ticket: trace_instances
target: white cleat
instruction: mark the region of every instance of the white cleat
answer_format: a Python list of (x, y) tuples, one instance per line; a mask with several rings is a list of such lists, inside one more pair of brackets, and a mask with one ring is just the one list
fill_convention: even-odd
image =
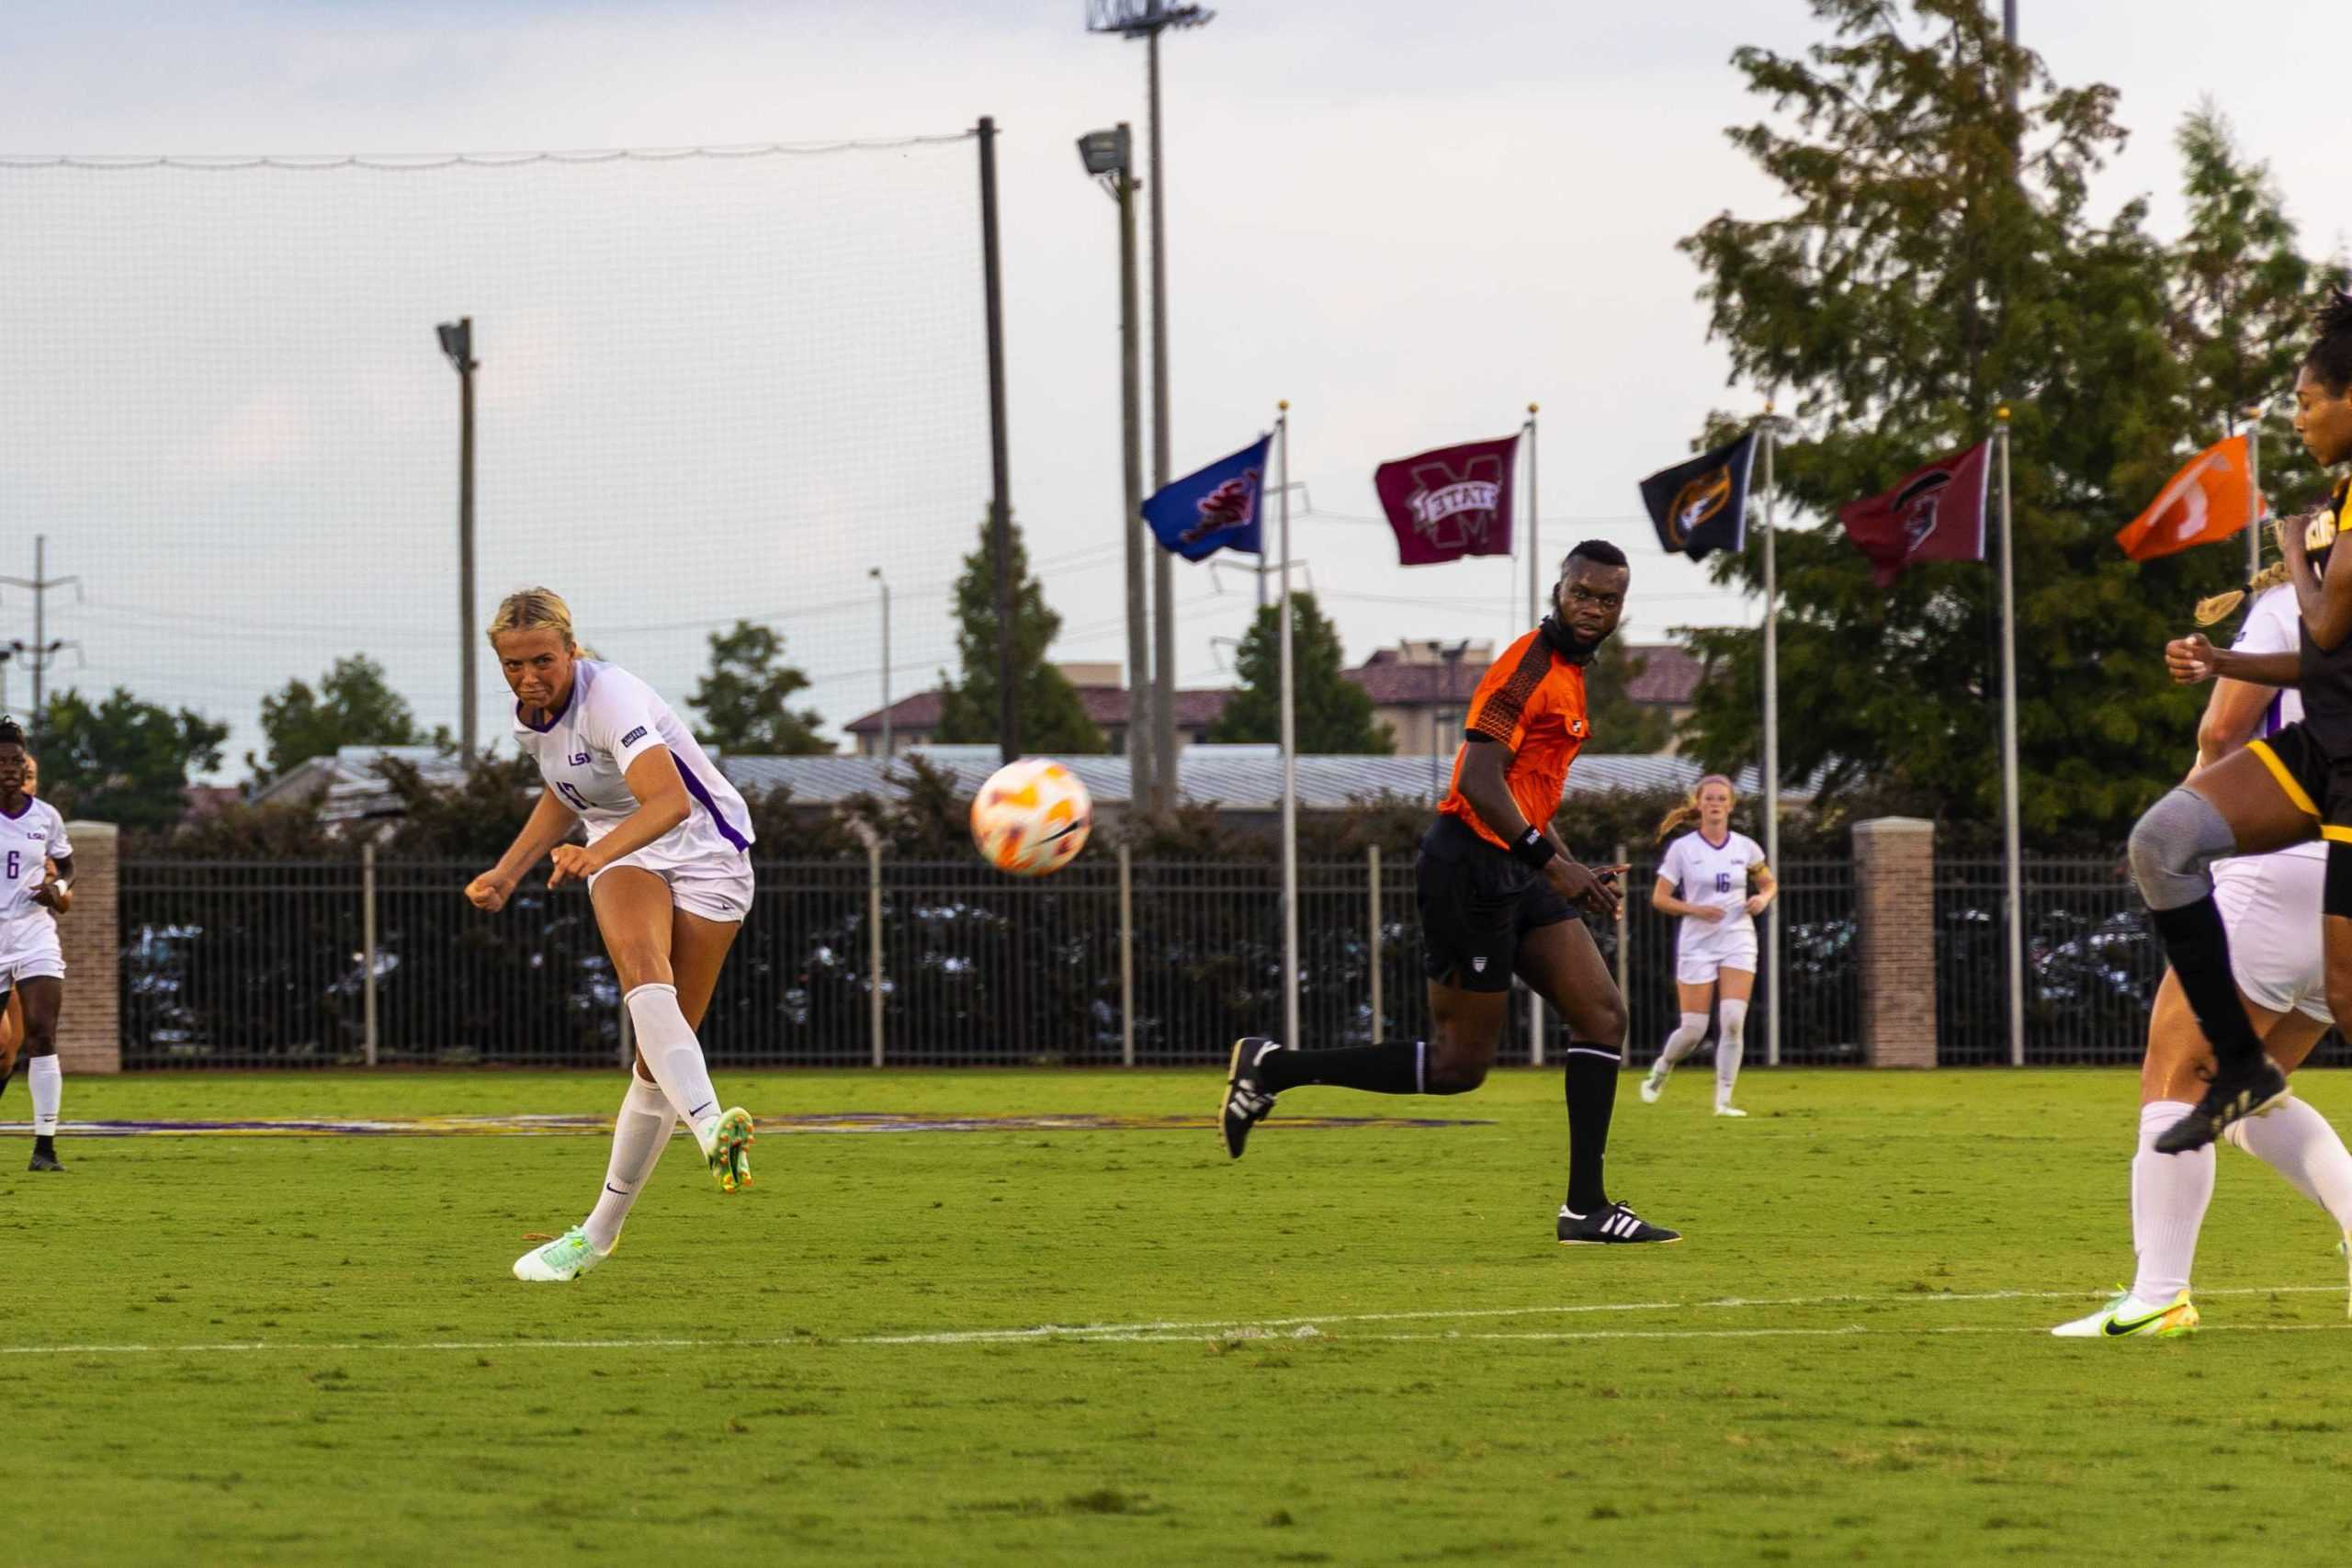
[(1746, 1111), (1727, 1103), (1719, 1103), (1714, 1108), (1713, 1114), (1719, 1117), (1746, 1118), (1748, 1114)]
[(1646, 1104), (1656, 1104), (1660, 1097), (1670, 1071), (1661, 1063), (1646, 1075), (1639, 1087), (1639, 1092), (1642, 1101)]
[(597, 1267), (609, 1254), (598, 1252), (589, 1241), (582, 1228), (575, 1226), (562, 1235), (516, 1259), (512, 1269), (516, 1279), (529, 1282), (569, 1282)]
[(2169, 1305), (2143, 1303), (2127, 1292), (2119, 1292), (2094, 1313), (2054, 1327), (2050, 1333), (2059, 1337), (2116, 1338), (2132, 1337), (2171, 1337), (2195, 1332), (2200, 1318), (2185, 1290)]

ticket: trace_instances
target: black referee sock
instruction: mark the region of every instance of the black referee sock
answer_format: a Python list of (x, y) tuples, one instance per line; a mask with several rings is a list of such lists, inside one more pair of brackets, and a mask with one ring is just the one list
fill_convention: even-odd
[(1428, 1049), (1424, 1041), (1315, 1051), (1290, 1049), (1269, 1052), (1259, 1066), (1258, 1081), (1267, 1091), (1278, 1093), (1299, 1085), (1320, 1084), (1385, 1094), (1424, 1093)]
[(1609, 1206), (1605, 1179), (1606, 1150), (1622, 1063), (1622, 1051), (1571, 1042), (1564, 1057), (1565, 1095), (1569, 1131), (1569, 1179), (1566, 1200), (1567, 1210), (1587, 1216)]
[(2215, 898), (2210, 894), (2190, 904), (2170, 910), (2152, 910), (2154, 923), (2194, 1016), (2222, 1066), (2242, 1068), (2260, 1059), (2264, 1049), (2245, 1013), (2231, 968), (2227, 934)]

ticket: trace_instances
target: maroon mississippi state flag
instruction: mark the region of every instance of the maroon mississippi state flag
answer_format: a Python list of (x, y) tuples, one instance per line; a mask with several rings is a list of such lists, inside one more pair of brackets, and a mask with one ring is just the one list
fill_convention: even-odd
[(1992, 442), (1988, 440), (1915, 471), (1888, 491), (1844, 506), (1838, 515), (1850, 539), (1872, 564), (1874, 580), (1881, 588), (1892, 587), (1906, 566), (1921, 560), (1984, 560), (1986, 499)]
[(1438, 564), (1470, 556), (1510, 555), (1512, 547), (1512, 502), (1517, 435), (1498, 440), (1477, 442), (1431, 451), (1378, 466), (1374, 478), (1381, 506), (1397, 538), (1401, 565)]

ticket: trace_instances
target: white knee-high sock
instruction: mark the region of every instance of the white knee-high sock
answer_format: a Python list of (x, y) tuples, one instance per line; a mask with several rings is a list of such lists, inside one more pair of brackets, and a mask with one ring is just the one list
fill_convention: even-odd
[(2327, 1212), (2340, 1230), (2352, 1231), (2352, 1154), (2323, 1114), (2299, 1099), (2290, 1098), (2263, 1116), (2233, 1122), (2224, 1134), (2228, 1140), (2275, 1168), (2298, 1190)]
[(2189, 1285), (2199, 1230), (2213, 1190), (2216, 1167), (2211, 1146), (2188, 1154), (2165, 1155), (2153, 1150), (2154, 1139), (2193, 1108), (2184, 1102), (2156, 1101), (2142, 1106), (2139, 1145), (2132, 1168), (2132, 1225), (2138, 1265), (2131, 1294), (2148, 1305), (2168, 1304)]
[(1749, 1004), (1745, 999), (1725, 999), (1719, 1006), (1720, 1033), (1715, 1054), (1716, 1101), (1719, 1106), (1730, 1104), (1733, 1091), (1744, 1056), (1744, 1028)]
[(57, 1134), (62, 1100), (62, 1069), (56, 1055), (33, 1057), (28, 1065), (27, 1074), (33, 1111), (33, 1124), (35, 1136), (53, 1136)]
[(699, 1042), (678, 1005), (675, 986), (650, 982), (630, 990), (625, 998), (635, 1028), (638, 1050), (676, 1113), (707, 1149), (703, 1129), (718, 1117), (719, 1107)]
[(1658, 1063), (1669, 1070), (1685, 1060), (1703, 1039), (1707, 1030), (1708, 1017), (1705, 1013), (1684, 1012), (1679, 1015), (1679, 1022), (1666, 1042)]
[(676, 1114), (660, 1087), (632, 1074), (630, 1085), (616, 1117), (612, 1151), (602, 1193), (583, 1226), (589, 1241), (600, 1252), (609, 1253), (617, 1243), (628, 1214), (641, 1188), (650, 1177), (677, 1123)]

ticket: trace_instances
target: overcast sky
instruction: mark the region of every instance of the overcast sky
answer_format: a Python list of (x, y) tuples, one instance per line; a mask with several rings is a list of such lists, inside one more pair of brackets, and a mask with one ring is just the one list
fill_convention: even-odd
[[(773, 616), (834, 725), (875, 705), (881, 660), (866, 569), (883, 565), (898, 590), (892, 683), (903, 694), (954, 660), (945, 590), (986, 491), (971, 161), (963, 145), (819, 158), (388, 175), (369, 171), (7, 175), (0, 195), (0, 574), (30, 576), (36, 531), (86, 598), (53, 597), (50, 635), (77, 639), (55, 680), (131, 690), (232, 721), (232, 778), (265, 692), (353, 650), (378, 656), (428, 723), (455, 718), (454, 381), (428, 336), (432, 320), (470, 310), (482, 337), (482, 598), (538, 580), (572, 594), (587, 637), (684, 703), (710, 623)], [(1676, 242), (1718, 210), (1763, 211), (1771, 195), (1721, 133), (1759, 112), (1726, 61), (1739, 42), (1800, 48), (1815, 28), (1798, 0), (1686, 0), (1669, 6), (1363, 1), (1348, 8), (1236, 0), (1209, 27), (1165, 40), (1173, 457), (1179, 473), (1243, 445), (1292, 400), (1293, 470), (1314, 503), (1295, 539), (1354, 659), (1400, 637), (1503, 638), (1524, 627), (1524, 561), (1401, 570), (1371, 496), (1373, 465), (1430, 445), (1507, 433), (1540, 401), (1544, 555), (1597, 534), (1634, 554), (1631, 637), (1753, 618), (1754, 606), (1657, 552), (1634, 483), (1682, 454), (1707, 411), (1759, 402), (1726, 378)], [(1143, 48), (1084, 33), (1082, 0), (761, 4), (17, 3), (0, 77), (0, 151), (19, 153), (228, 155), (677, 147), (953, 133), (992, 113), (1001, 127), (1012, 491), (1073, 660), (1122, 657), (1114, 214), (1077, 165), (1075, 135), (1144, 112)], [(2097, 6), (2024, 0), (2023, 32), (2065, 82), (2113, 82), (2134, 141), (2101, 183), (2101, 207), (2146, 192), (2165, 232), (2178, 225), (2171, 130), (2207, 95), (2273, 168), (2312, 250), (2341, 247), (2336, 106), (2318, 81), (2265, 79), (2312, 12), (2287, 0), (2244, 0), (2222, 28), (2189, 0)], [(1247, 574), (1179, 565), (1181, 679), (1218, 685), (1252, 601)], [(0, 589), (0, 637), (31, 637), (28, 597)], [(484, 732), (501, 733), (505, 706), (485, 663)]]

